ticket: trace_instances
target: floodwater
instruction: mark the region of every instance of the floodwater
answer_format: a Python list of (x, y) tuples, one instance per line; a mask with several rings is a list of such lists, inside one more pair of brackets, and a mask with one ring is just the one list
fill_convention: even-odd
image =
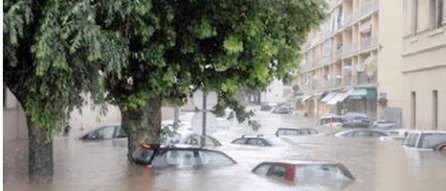
[[(26, 154), (27, 146), (25, 141), (4, 143), (4, 190), (28, 190), (32, 191), (45, 190), (105, 190), (109, 191), (128, 190), (155, 190), (159, 191), (186, 190), (312, 190), (336, 190), (419, 191), (446, 191), (446, 157), (437, 153), (412, 151), (403, 149), (398, 141), (382, 141), (375, 139), (355, 139), (320, 136), (312, 136), (289, 138), (285, 140), (291, 143), (290, 147), (268, 148), (247, 147), (230, 145), (229, 142), (243, 134), (255, 133), (247, 127), (234, 126), (228, 129), (216, 132), (214, 136), (224, 144), (220, 149), (236, 160), (238, 164), (228, 167), (210, 170), (173, 170), (151, 171), (143, 167), (129, 164), (126, 159), (126, 140), (118, 140), (88, 143), (75, 140), (76, 134), (69, 137), (57, 137), (54, 142), (54, 176), (51, 183), (45, 184), (28, 183), (27, 176)], [(274, 181), (255, 175), (250, 172), (259, 162), (275, 160), (288, 160), (333, 161), (343, 163), (357, 179), (351, 183), (336, 186), (320, 185), (290, 185)], [(299, 116), (282, 115), (259, 111), (255, 117), (263, 126), (258, 132), (266, 135), (273, 134), (278, 127), (308, 127), (313, 125), (315, 120)], [(332, 129), (325, 127), (317, 130), (331, 133)]]

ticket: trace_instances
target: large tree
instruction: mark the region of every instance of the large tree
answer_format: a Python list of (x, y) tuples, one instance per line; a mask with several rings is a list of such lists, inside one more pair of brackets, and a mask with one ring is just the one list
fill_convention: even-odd
[(220, 95), (219, 109), (230, 106), (240, 114), (236, 116), (241, 120), (250, 116), (235, 99), (235, 95), (239, 90), (255, 91), (264, 89), (274, 79), (287, 80), (294, 70), (298, 68), (300, 47), (311, 27), (317, 26), (324, 17), (324, 0), (215, 0), (211, 1), (197, 0), (166, 0), (162, 1), (142, 0), (134, 1), (118, 0), (112, 1), (100, 0), (95, 2), (95, 22), (105, 30), (118, 33), (128, 44), (128, 65), (122, 71), (122, 77), (111, 74), (106, 76), (107, 99), (119, 106), (122, 112), (122, 124), (128, 135), (129, 158), (132, 159), (130, 153), (142, 142), (158, 142), (160, 136), (161, 106), (164, 101), (176, 104), (184, 103), (194, 89), (200, 88), (218, 91)]
[(86, 1), (34, 0), (5, 0), (3, 10), (4, 18), (3, 22), (4, 54), (4, 85), (10, 89), (20, 102), (26, 114), (29, 136), (29, 173), (32, 180), (46, 179), (53, 172), (52, 161), (52, 135), (66, 124), (69, 114), (74, 108), (80, 107), (84, 102), (81, 92), (92, 92), (92, 96), (97, 103), (101, 102), (104, 93), (103, 76), (107, 74), (119, 77), (120, 68), (127, 63), (127, 46), (126, 41), (121, 41), (117, 34), (110, 31), (104, 31), (95, 24), (93, 6)]

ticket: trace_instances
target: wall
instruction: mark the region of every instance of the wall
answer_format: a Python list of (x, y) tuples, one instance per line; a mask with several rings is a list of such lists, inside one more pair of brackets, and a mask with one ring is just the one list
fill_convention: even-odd
[[(387, 105), (388, 108), (402, 108), (403, 103), (402, 92), (402, 55), (402, 40), (401, 36), (403, 35), (403, 5), (401, 0), (380, 0), (379, 21), (379, 43), (380, 47), (378, 55), (378, 100), (380, 93), (386, 93), (388, 102)], [(379, 118), (384, 118), (384, 112), (379, 106), (378, 114)], [(388, 27), (393, 26), (395, 27)]]

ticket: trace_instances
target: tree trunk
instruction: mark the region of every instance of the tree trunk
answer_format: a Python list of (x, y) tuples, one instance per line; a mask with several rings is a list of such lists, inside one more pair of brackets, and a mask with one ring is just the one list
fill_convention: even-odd
[(161, 97), (157, 96), (152, 96), (148, 101), (146, 106), (138, 109), (134, 109), (122, 111), (122, 126), (126, 132), (128, 137), (128, 154), (127, 154), (129, 161), (133, 161), (132, 152), (142, 143), (156, 144), (160, 142), (161, 122)]
[(38, 182), (46, 182), (51, 181), (52, 176), (53, 172), (53, 155), (52, 140), (49, 142), (45, 142), (46, 134), (46, 130), (44, 130), (37, 128), (28, 120), (29, 147), (29, 176), (31, 181)]

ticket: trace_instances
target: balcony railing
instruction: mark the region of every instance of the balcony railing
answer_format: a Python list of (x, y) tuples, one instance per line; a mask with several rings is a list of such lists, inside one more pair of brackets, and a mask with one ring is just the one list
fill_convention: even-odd
[(371, 36), (369, 37), (363, 38), (360, 42), (360, 49), (361, 51), (364, 50), (372, 48), (377, 46), (378, 44), (378, 37), (376, 36)]
[(363, 85), (376, 84), (376, 79), (375, 75), (369, 77), (366, 73), (360, 72), (361, 73), (357, 73), (353, 79), (354, 79), (353, 84), (356, 85)]
[(352, 76), (350, 75), (344, 75), (343, 78), (343, 84), (344, 86), (348, 86), (352, 84)]
[(349, 45), (344, 45), (343, 49), (342, 50), (342, 57), (346, 57), (350, 56), (356, 52), (357, 50), (357, 44), (347, 44)]
[(353, 12), (353, 13), (344, 17), (344, 26), (350, 25), (350, 24), (355, 22), (362, 17), (371, 13), (379, 9), (379, 0), (371, 0), (368, 2), (360, 8), (358, 8), (360, 9)]

